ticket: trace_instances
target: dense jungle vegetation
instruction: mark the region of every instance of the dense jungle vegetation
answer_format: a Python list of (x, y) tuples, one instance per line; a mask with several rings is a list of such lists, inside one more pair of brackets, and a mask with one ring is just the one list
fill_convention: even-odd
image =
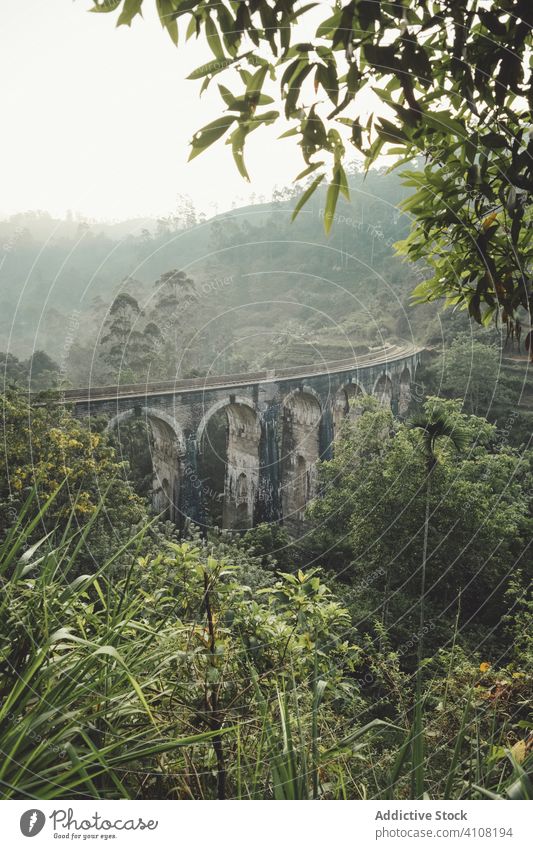
[[(311, 506), (311, 531), (297, 542), (278, 526), (259, 526), (238, 537), (213, 530), (206, 539), (192, 528), (179, 540), (172, 526), (158, 521), (128, 483), (130, 472), (101, 432), (90, 430), (51, 404), (30, 413), (25, 398), (11, 390), (3, 398), (8, 475), (3, 476), (1, 566), (3, 587), (1, 668), (2, 790), (5, 797), (302, 798), (370, 798), (527, 796), (532, 657), (529, 541), (531, 537), (532, 451), (511, 447), (485, 419), (462, 411), (460, 401), (425, 400), (419, 414), (436, 425), (436, 438), (429, 448), (417, 419), (402, 423), (369, 399), (355, 421), (347, 422), (334, 461), (321, 464), (322, 497)], [(426, 577), (421, 621), (421, 569)], [(428, 533), (428, 557), (423, 558), (423, 533)], [(428, 491), (428, 457), (433, 463)]]

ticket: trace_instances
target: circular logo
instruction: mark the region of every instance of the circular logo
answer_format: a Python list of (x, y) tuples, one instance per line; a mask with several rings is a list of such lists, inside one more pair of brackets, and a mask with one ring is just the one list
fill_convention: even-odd
[(20, 819), (20, 829), (23, 835), (27, 837), (32, 837), (36, 835), (41, 831), (45, 824), (46, 820), (45, 814), (41, 810), (35, 809), (29, 809), (23, 813)]

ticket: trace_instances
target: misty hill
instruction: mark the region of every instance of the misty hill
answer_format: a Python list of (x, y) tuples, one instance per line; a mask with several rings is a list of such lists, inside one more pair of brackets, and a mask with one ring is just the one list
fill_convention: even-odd
[(292, 224), (295, 193), (287, 190), (269, 203), (239, 208), (205, 221), (191, 207), (168, 219), (131, 221), (115, 225), (73, 220), (56, 221), (45, 214), (25, 214), (0, 224), (3, 261), (0, 271), (0, 348), (26, 358), (37, 348), (62, 361), (64, 370), (73, 384), (109, 380), (100, 357), (104, 322), (116, 294), (124, 291), (136, 298), (144, 316), (150, 316), (156, 292), (155, 283), (169, 269), (182, 269), (195, 285), (195, 297), (184, 305), (179, 322), (180, 344), (186, 353), (179, 366), (182, 372), (209, 370), (218, 372), (342, 357), (351, 346), (369, 347), (401, 336), (426, 341), (434, 309), (408, 307), (409, 294), (422, 273), (394, 257), (393, 243), (408, 233), (409, 221), (397, 210), (404, 193), (398, 177), (373, 170), (365, 178), (356, 172), (350, 176), (352, 203), (340, 202), (330, 237), (325, 236), (323, 224), (324, 191), (317, 193)]

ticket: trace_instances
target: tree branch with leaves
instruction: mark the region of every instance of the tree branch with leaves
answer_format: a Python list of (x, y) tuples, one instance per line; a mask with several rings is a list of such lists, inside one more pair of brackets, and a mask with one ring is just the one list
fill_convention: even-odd
[[(201, 92), (217, 83), (224, 109), (220, 116), (193, 134), (190, 159), (225, 137), (242, 177), (249, 179), (244, 159), (245, 142), (251, 133), (265, 125), (290, 121), (291, 127), (282, 136), (290, 136), (301, 149), (304, 166), (295, 181), (310, 180), (296, 206), (295, 215), (319, 186), (329, 177), (324, 218), (326, 231), (331, 228), (339, 195), (350, 198), (344, 164), (349, 148), (361, 154), (368, 168), (383, 153), (395, 156), (394, 168), (414, 160), (416, 166), (406, 176), (414, 191), (403, 207), (413, 220), (412, 234), (398, 247), (408, 259), (428, 263), (434, 275), (415, 289), (416, 302), (445, 298), (448, 304), (467, 309), (474, 320), (484, 324), (500, 314), (503, 321), (513, 318), (522, 307), (530, 313), (533, 303), (531, 280), (531, 193), (533, 186), (532, 88), (530, 63), (533, 7), (528, 0), (394, 0), (352, 0), (334, 5), (273, 0), (156, 0), (161, 23), (177, 46), (182, 38), (204, 39), (214, 58), (192, 71), (188, 79), (202, 81)], [(118, 25), (131, 25), (150, 0), (100, 0), (91, 12), (119, 12)], [(378, 99), (372, 115), (364, 114), (369, 95)], [(327, 15), (315, 27), (320, 6), (328, 5)]]

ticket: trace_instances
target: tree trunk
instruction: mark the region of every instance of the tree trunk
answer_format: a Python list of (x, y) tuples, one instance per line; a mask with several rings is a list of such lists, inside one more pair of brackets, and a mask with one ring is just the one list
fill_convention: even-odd
[[(217, 764), (217, 799), (226, 800), (226, 771), (222, 735), (216, 733), (212, 742)], [(207, 618), (210, 652), (214, 660), (216, 649), (216, 637), (213, 614), (211, 606), (210, 586), (208, 573), (204, 570), (204, 599)], [(214, 684), (210, 698), (206, 696), (206, 706), (210, 729), (219, 732), (223, 724), (223, 715), (219, 708), (218, 691), (218, 684)]]
[(433, 468), (434, 465), (431, 459), (428, 464), (428, 469), (426, 489), (426, 499), (422, 557), (421, 578), (420, 601), (419, 633), (418, 648), (418, 667), (417, 674), (421, 675), (421, 665), (423, 657), (423, 641), (425, 621), (425, 603), (426, 581), (428, 540), (430, 511), (431, 487)]

